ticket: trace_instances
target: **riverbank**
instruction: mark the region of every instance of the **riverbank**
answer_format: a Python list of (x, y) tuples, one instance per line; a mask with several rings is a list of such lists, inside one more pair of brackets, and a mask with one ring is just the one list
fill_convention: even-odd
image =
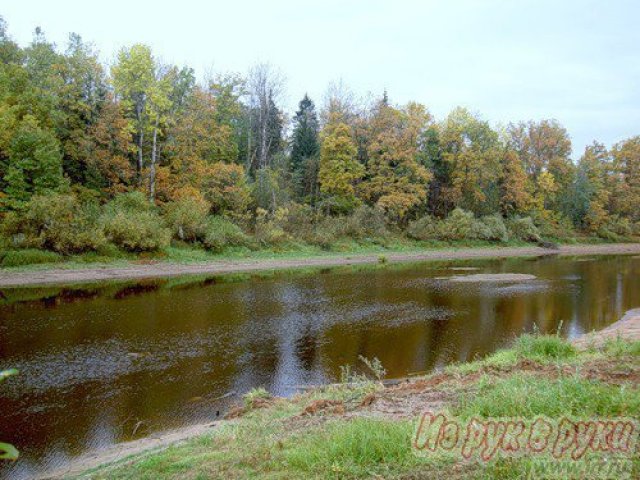
[[(428, 459), (414, 455), (410, 443), (419, 415), (425, 411), (442, 411), (461, 419), (492, 416), (534, 418), (537, 414), (555, 418), (565, 415), (590, 416), (625, 416), (636, 418), (640, 415), (640, 344), (637, 334), (640, 323), (640, 309), (634, 309), (603, 331), (603, 337), (591, 333), (569, 342), (558, 337), (525, 335), (517, 339), (512, 347), (478, 361), (451, 366), (426, 377), (413, 377), (392, 385), (379, 381), (380, 370), (359, 365), (345, 383), (315, 388), (288, 399), (274, 398), (260, 390), (250, 392), (239, 406), (227, 414), (228, 420), (186, 428), (155, 437), (117, 445), (111, 448), (79, 459), (65, 469), (44, 478), (136, 479), (141, 478), (243, 478), (250, 476), (277, 478), (311, 477), (368, 478), (372, 476), (414, 478), (470, 478), (483, 477), (520, 478), (536, 468), (536, 460), (527, 458), (501, 459), (487, 464), (463, 462), (449, 456), (436, 455)], [(636, 457), (623, 465), (631, 479), (640, 472), (640, 463)], [(594, 468), (587, 461), (580, 460), (564, 466), (568, 468)]]
[(368, 254), (364, 253), (351, 253), (329, 254), (318, 256), (265, 258), (253, 259), (229, 259), (214, 261), (187, 263), (178, 263), (152, 260), (143, 262), (133, 262), (115, 265), (103, 264), (90, 265), (83, 268), (55, 266), (36, 269), (0, 269), (0, 287), (12, 287), (34, 285), (83, 283), (103, 281), (161, 278), (190, 275), (237, 273), (310, 267), (326, 267), (368, 264), (383, 262), (415, 262), (433, 260), (444, 260), (541, 256), (553, 254), (566, 256), (593, 255), (640, 254), (640, 243), (621, 244), (571, 245), (561, 245), (556, 250), (532, 246), (463, 248), (447, 248), (406, 252), (385, 251)]

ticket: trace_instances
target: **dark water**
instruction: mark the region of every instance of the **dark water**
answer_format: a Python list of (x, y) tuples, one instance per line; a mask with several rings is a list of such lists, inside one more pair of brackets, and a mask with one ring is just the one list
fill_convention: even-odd
[[(640, 306), (640, 257), (611, 257), (517, 259), (393, 266), (357, 271), (343, 269), (233, 281), (233, 277), (77, 288), (5, 289), (0, 294), (0, 368), (17, 367), (21, 373), (0, 386), (0, 440), (14, 442), (24, 456), (10, 467), (0, 465), (0, 476), (29, 477), (41, 469), (60, 465), (73, 456), (90, 449), (172, 428), (215, 419), (217, 410), (223, 413), (233, 399), (220, 397), (230, 392), (242, 393), (261, 385), (277, 395), (292, 394), (296, 385), (336, 381), (342, 364), (358, 365), (358, 355), (379, 358), (392, 378), (422, 372), (490, 353), (523, 332), (537, 328), (545, 332), (560, 331), (570, 337), (614, 322), (628, 309)], [(441, 277), (484, 272), (509, 272), (534, 274), (538, 280), (509, 284), (455, 284)]]

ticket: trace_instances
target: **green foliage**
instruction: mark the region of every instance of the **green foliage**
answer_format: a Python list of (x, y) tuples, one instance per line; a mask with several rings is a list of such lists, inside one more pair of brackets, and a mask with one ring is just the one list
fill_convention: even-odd
[(209, 250), (216, 252), (222, 252), (226, 247), (242, 246), (246, 247), (251, 246), (251, 242), (249, 238), (239, 227), (223, 217), (213, 216), (208, 218), (204, 237), (202, 241), (203, 246)]
[(29, 200), (32, 195), (46, 193), (60, 190), (66, 183), (62, 174), (62, 158), (59, 143), (52, 132), (39, 127), (34, 117), (26, 116), (14, 134), (7, 149), (8, 160), (3, 181), (4, 185), (4, 191), (7, 196), (7, 204), (12, 207), (17, 207)]
[(105, 244), (106, 240), (102, 231), (98, 224), (98, 206), (90, 203), (81, 204), (74, 195), (51, 194), (49, 195), (36, 195), (17, 211), (11, 212), (6, 216), (2, 226), (3, 234), (11, 239), (14, 247), (33, 248), (41, 248), (64, 254), (73, 254), (97, 250)]
[(479, 219), (482, 226), (481, 233), (478, 237), (480, 239), (494, 241), (507, 242), (509, 239), (509, 234), (503, 218), (498, 214), (488, 215)]
[[(0, 442), (0, 460), (15, 460), (19, 457), (19, 453), (17, 449), (12, 445), (7, 443)], [(9, 377), (17, 374), (19, 370), (13, 369), (6, 370), (0, 371), (0, 382), (1, 382)]]
[(105, 206), (105, 212), (100, 219), (107, 239), (123, 250), (133, 252), (154, 251), (159, 250), (168, 246), (171, 236), (170, 230), (164, 226), (164, 222), (159, 215), (155, 206), (151, 205), (141, 192), (133, 192), (126, 194), (118, 195)]
[(384, 238), (389, 234), (386, 223), (385, 217), (383, 213), (380, 209), (372, 207), (366, 205), (362, 205), (354, 210), (352, 214), (345, 219), (344, 233), (354, 239), (379, 238)]
[(520, 240), (528, 242), (538, 242), (541, 240), (541, 236), (540, 232), (534, 223), (531, 217), (515, 217), (508, 220), (507, 225), (511, 235)]
[(167, 225), (171, 230), (173, 237), (178, 240), (189, 242), (202, 241), (206, 233), (207, 221), (208, 212), (210, 208), (207, 202), (197, 200), (193, 198), (185, 198), (165, 205), (164, 218)]
[(255, 223), (254, 234), (256, 241), (265, 246), (273, 246), (285, 243), (291, 240), (291, 236), (285, 231), (284, 226), (288, 213), (288, 208), (278, 208), (275, 212), (270, 213), (263, 209), (258, 209), (256, 213), (256, 219)]

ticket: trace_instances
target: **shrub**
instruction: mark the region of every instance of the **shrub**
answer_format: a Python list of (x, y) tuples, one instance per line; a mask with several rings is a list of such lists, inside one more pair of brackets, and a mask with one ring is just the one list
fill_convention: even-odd
[(290, 235), (285, 231), (283, 227), (289, 212), (287, 208), (278, 208), (275, 212), (271, 214), (262, 208), (258, 208), (256, 212), (256, 219), (254, 232), (256, 240), (263, 245), (268, 246), (281, 244), (291, 240)]
[(300, 204), (293, 202), (289, 202), (286, 207), (286, 212), (281, 217), (280, 227), (288, 234), (296, 238), (308, 239), (313, 235), (315, 214), (311, 206), (304, 204)]
[(132, 192), (117, 196), (105, 206), (105, 210), (101, 220), (106, 237), (121, 249), (132, 252), (155, 251), (167, 247), (171, 236), (170, 230), (164, 226), (162, 218), (158, 214), (156, 207), (149, 202), (141, 192)]
[(385, 238), (388, 234), (384, 214), (380, 209), (371, 207), (366, 205), (361, 205), (355, 209), (351, 215), (345, 218), (345, 234), (355, 239), (374, 238)]
[(443, 223), (440, 230), (441, 239), (446, 240), (450, 240), (473, 239), (477, 233), (478, 229), (472, 212), (466, 211), (460, 208), (455, 208), (449, 215)]
[(35, 264), (54, 263), (61, 262), (64, 258), (57, 253), (44, 250), (32, 249), (25, 249), (23, 250), (9, 250), (0, 255), (2, 267), (13, 267), (31, 265)]
[(598, 231), (598, 235), (606, 239), (614, 241), (620, 240), (620, 237), (628, 237), (634, 235), (634, 225), (631, 224), (628, 219), (613, 215), (607, 221)]
[(3, 223), (3, 234), (12, 239), (13, 247), (40, 248), (64, 254), (79, 253), (98, 250), (106, 241), (98, 222), (98, 205), (90, 203), (80, 204), (74, 195), (56, 194), (35, 196), (18, 211), (9, 213)]
[(499, 214), (486, 216), (481, 218), (479, 223), (484, 227), (480, 230), (481, 234), (478, 238), (485, 240), (494, 241), (507, 242), (509, 239), (509, 234), (503, 219)]
[(430, 215), (425, 215), (425, 216), (409, 223), (407, 230), (407, 235), (411, 238), (424, 241), (437, 239), (439, 236), (439, 221)]
[(508, 229), (513, 237), (526, 242), (539, 242), (541, 238), (540, 232), (534, 223), (531, 217), (514, 217), (508, 221)]
[(206, 234), (207, 218), (210, 206), (206, 201), (193, 198), (185, 198), (170, 203), (165, 206), (165, 211), (164, 218), (167, 225), (170, 229), (173, 237), (179, 240), (189, 242), (201, 241)]
[(227, 247), (236, 246), (250, 246), (251, 244), (249, 237), (236, 225), (223, 217), (217, 216), (213, 216), (208, 218), (204, 238), (202, 244), (209, 250), (216, 252), (220, 252)]

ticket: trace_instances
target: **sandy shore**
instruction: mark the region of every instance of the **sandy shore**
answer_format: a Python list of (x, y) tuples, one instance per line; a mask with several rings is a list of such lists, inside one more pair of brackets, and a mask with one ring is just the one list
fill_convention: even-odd
[[(187, 275), (234, 273), (306, 267), (327, 267), (378, 263), (380, 254), (345, 254), (343, 255), (314, 257), (295, 259), (230, 260), (203, 263), (181, 264), (162, 262), (141, 265), (133, 264), (122, 267), (103, 266), (78, 269), (67, 269), (59, 267), (43, 270), (22, 271), (0, 270), (0, 287), (37, 285), (82, 283), (106, 280), (121, 280), (159, 278)], [(555, 254), (567, 256), (580, 255), (640, 254), (640, 243), (626, 244), (580, 245), (566, 245), (554, 250), (531, 246), (428, 250), (412, 253), (383, 253), (388, 262), (415, 262), (419, 261), (536, 256)]]

